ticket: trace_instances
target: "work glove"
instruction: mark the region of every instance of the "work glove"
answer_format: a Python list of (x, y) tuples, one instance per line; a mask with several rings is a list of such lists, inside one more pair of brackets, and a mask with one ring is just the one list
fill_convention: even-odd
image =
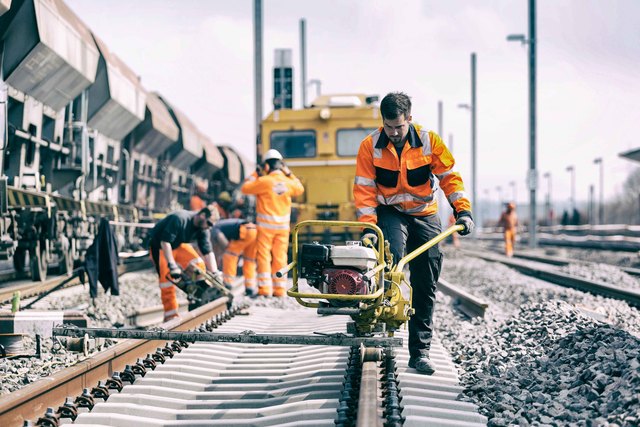
[(169, 275), (173, 280), (177, 280), (181, 278), (182, 276), (182, 269), (175, 263), (169, 263), (168, 265), (170, 272), (169, 270)]
[(282, 164), (284, 165), (281, 167), (281, 171), (285, 174), (285, 176), (289, 177), (291, 174), (291, 172), (287, 165)]
[(376, 233), (369, 229), (365, 229), (360, 239), (362, 243), (366, 246), (367, 242), (365, 241), (368, 239), (374, 245), (372, 246), (376, 246), (378, 241), (378, 237)]
[(258, 176), (262, 176), (263, 174), (263, 168), (259, 165), (257, 165), (255, 171)]
[(456, 221), (456, 225), (463, 225), (464, 229), (458, 232), (461, 235), (467, 235), (473, 232), (475, 225), (470, 213), (464, 212), (459, 214)]

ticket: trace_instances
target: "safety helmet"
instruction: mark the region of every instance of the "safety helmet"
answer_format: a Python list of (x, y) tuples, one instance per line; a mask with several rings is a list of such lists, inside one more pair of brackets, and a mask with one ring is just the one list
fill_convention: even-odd
[(265, 154), (263, 158), (263, 161), (271, 160), (274, 159), (281, 160), (284, 158), (283, 157), (279, 151), (274, 149), (269, 149)]
[(222, 202), (231, 202), (232, 200), (230, 193), (226, 191), (224, 191), (220, 193), (218, 197), (218, 200)]

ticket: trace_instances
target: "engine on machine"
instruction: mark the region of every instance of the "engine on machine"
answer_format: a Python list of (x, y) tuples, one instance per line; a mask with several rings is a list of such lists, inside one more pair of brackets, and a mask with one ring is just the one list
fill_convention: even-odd
[[(319, 290), (322, 294), (367, 295), (374, 293), (376, 289), (375, 276), (370, 279), (366, 274), (375, 267), (377, 258), (374, 250), (363, 246), (357, 241), (349, 241), (344, 245), (338, 246), (316, 243), (302, 244), (299, 253), (299, 266), (300, 278), (306, 279), (309, 285)], [(331, 307), (354, 307), (358, 305), (358, 301), (328, 300)]]

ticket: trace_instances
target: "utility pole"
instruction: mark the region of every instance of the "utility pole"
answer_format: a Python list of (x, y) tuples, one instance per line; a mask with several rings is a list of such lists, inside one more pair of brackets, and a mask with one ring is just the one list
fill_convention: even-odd
[(263, 77), (262, 73), (263, 67), (263, 61), (262, 54), (263, 50), (262, 43), (262, 0), (254, 0), (253, 3), (254, 43), (254, 88), (255, 118), (256, 157), (256, 162), (258, 165), (261, 161), (261, 153), (260, 126), (263, 114), (262, 110), (263, 98)]
[(301, 59), (301, 83), (302, 107), (303, 109), (307, 107), (307, 69), (306, 46), (306, 22), (304, 18), (300, 20), (300, 37)]
[(471, 203), (473, 208), (477, 199), (476, 197), (477, 183), (477, 166), (476, 143), (476, 134), (477, 112), (476, 83), (476, 54), (475, 52), (471, 54), (471, 116), (472, 160), (472, 196)]
[(599, 173), (599, 183), (600, 189), (599, 200), (598, 219), (597, 223), (601, 225), (604, 224), (604, 181), (603, 177), (604, 173), (604, 166), (602, 157), (594, 159), (594, 164), (599, 164), (600, 168)]
[(535, 0), (528, 0), (528, 38), (521, 34), (510, 35), (506, 37), (508, 41), (518, 41), (528, 45), (528, 72), (529, 94), (529, 167), (527, 180), (530, 193), (529, 246), (533, 248), (537, 247), (536, 227), (537, 219), (536, 192), (538, 181), (538, 175), (536, 167), (536, 15)]
[(442, 101), (438, 101), (438, 134), (442, 139), (443, 135), (443, 105)]

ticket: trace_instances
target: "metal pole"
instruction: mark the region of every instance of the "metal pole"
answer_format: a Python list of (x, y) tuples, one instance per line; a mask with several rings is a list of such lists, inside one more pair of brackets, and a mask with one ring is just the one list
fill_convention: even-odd
[(599, 210), (599, 224), (604, 224), (604, 172), (604, 168), (603, 159), (601, 158), (599, 164), (600, 162), (600, 196), (599, 205), (600, 203)]
[(438, 101), (438, 134), (442, 139), (443, 135), (443, 105), (442, 101)]
[(301, 71), (302, 105), (303, 109), (307, 107), (307, 69), (306, 46), (306, 21), (304, 18), (300, 20), (300, 36), (301, 58)]
[(477, 171), (476, 162), (477, 158), (476, 153), (476, 116), (477, 110), (476, 87), (476, 53), (471, 53), (471, 81), (471, 121), (472, 143), (472, 150), (471, 154), (472, 158), (472, 191), (471, 206), (475, 206), (477, 183)]
[(536, 193), (537, 181), (536, 158), (536, 31), (535, 0), (529, 0), (529, 35), (528, 39), (529, 51), (529, 114), (530, 160), (529, 182), (530, 192), (530, 213), (529, 236), (529, 245), (532, 249), (537, 247), (536, 225), (537, 221), (536, 214)]
[(453, 134), (449, 134), (449, 150), (453, 155), (454, 149), (454, 145)]
[(594, 186), (592, 183), (589, 187), (589, 205), (588, 209), (589, 225), (594, 225), (596, 221), (595, 216), (595, 205), (594, 207), (595, 199), (594, 195), (595, 191)]
[(254, 69), (255, 123), (256, 151), (256, 162), (261, 163), (261, 157), (260, 125), (263, 114), (262, 110), (263, 100), (263, 78), (262, 74), (263, 66), (262, 50), (263, 52), (262, 41), (262, 0), (254, 0), (253, 4), (254, 8)]

